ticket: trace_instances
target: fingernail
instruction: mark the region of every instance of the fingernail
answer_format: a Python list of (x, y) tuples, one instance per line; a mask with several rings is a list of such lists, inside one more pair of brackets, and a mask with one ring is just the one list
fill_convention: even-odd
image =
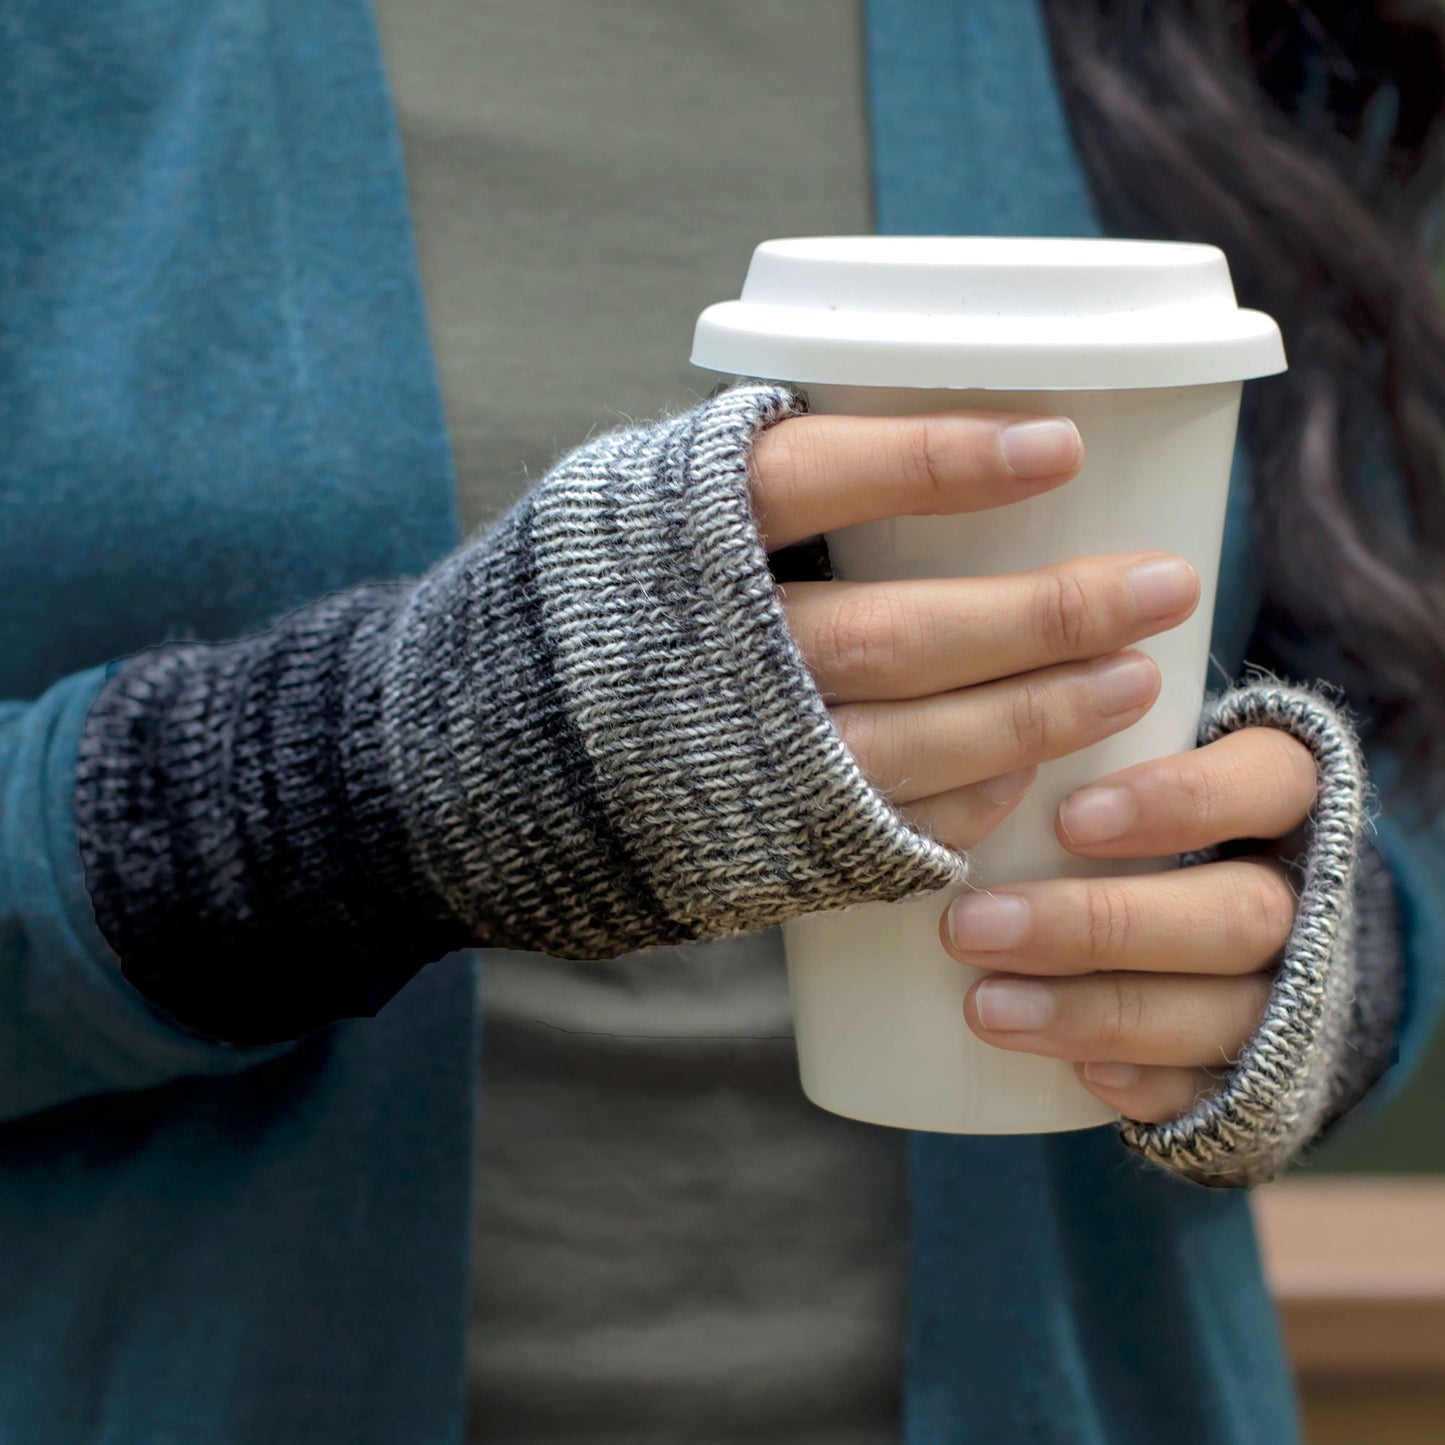
[(1157, 620), (1182, 610), (1194, 600), (1198, 592), (1199, 582), (1196, 572), (1188, 562), (1177, 558), (1147, 560), (1131, 568), (1128, 579), (1136, 607), (1142, 616), (1151, 620)]
[(999, 436), (1000, 449), (1005, 464), (1014, 475), (1022, 479), (1036, 479), (1066, 473), (1076, 465), (1082, 449), (1082, 442), (1074, 422), (1064, 418), (1011, 423), (1004, 427)]
[(1018, 895), (975, 893), (966, 894), (952, 903), (949, 913), (949, 933), (956, 947), (971, 950), (1000, 950), (1012, 948), (1022, 941), (1029, 931), (1031, 910), (1026, 899)]
[(978, 786), (987, 798), (996, 805), (1008, 803), (1021, 794), (1033, 779), (1037, 771), (1036, 767), (1030, 766), (984, 780)]
[(1153, 661), (1141, 654), (1113, 658), (1098, 665), (1093, 669), (1092, 680), (1096, 704), (1103, 715), (1112, 715), (1131, 709), (1151, 700), (1157, 688), (1157, 669)]
[(1083, 1075), (1086, 1081), (1105, 1087), (1118, 1089), (1130, 1087), (1139, 1079), (1141, 1072), (1140, 1067), (1132, 1064), (1115, 1062), (1087, 1063), (1083, 1069)]
[(1122, 836), (1135, 824), (1138, 814), (1137, 802), (1131, 790), (1115, 787), (1088, 787), (1069, 794), (1060, 806), (1060, 823), (1071, 843), (1090, 844), (1109, 840)]
[(1054, 1013), (1053, 991), (1048, 985), (1034, 981), (1010, 978), (989, 978), (979, 985), (975, 997), (975, 1005), (981, 1025), (990, 1032), (1029, 1031), (1041, 1029), (1048, 1024)]

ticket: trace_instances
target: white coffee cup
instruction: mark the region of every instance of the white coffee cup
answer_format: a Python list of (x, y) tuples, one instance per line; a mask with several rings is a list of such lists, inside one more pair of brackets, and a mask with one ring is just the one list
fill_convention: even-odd
[[(1167, 870), (1177, 859), (1100, 862), (1077, 857), (1056, 842), (1052, 819), (1070, 790), (1134, 763), (1192, 749), (1201, 710), (1242, 381), (1285, 369), (1282, 339), (1270, 317), (1238, 307), (1224, 254), (1212, 246), (1127, 240), (959, 237), (826, 237), (768, 241), (757, 247), (739, 300), (709, 307), (697, 321), (692, 361), (715, 372), (798, 384), (816, 413), (880, 415), (974, 408), (1071, 417), (1083, 436), (1086, 458), (1080, 474), (1059, 489), (1006, 507), (947, 518), (902, 518), (830, 532), (827, 540), (836, 575), (849, 580), (1005, 575), (1091, 554), (1160, 549), (1188, 558), (1201, 576), (1201, 602), (1185, 624), (1133, 645), (1155, 658), (1162, 675), (1162, 693), (1142, 720), (1097, 744), (1042, 765), (1024, 801), (970, 851), (972, 888), (1049, 877), (1121, 876)], [(947, 893), (801, 918), (783, 927), (802, 1088), (811, 1101), (832, 1112), (876, 1124), (953, 1133), (1040, 1133), (1096, 1126), (1117, 1117), (1079, 1084), (1072, 1063), (994, 1049), (973, 1036), (963, 1017), (963, 995), (980, 974), (948, 957), (938, 938)]]

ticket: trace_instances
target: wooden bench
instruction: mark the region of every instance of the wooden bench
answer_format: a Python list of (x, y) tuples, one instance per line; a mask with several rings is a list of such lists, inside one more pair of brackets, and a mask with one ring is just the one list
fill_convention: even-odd
[(1284, 1331), (1300, 1381), (1310, 1444), (1439, 1445), (1445, 1441), (1445, 1178), (1395, 1176), (1318, 1176), (1293, 1179), (1255, 1192), (1253, 1198), (1266, 1270), (1281, 1312)]

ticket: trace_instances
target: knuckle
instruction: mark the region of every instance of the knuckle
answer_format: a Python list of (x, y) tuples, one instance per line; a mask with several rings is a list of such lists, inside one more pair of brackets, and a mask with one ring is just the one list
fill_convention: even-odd
[(932, 417), (915, 418), (905, 431), (903, 469), (909, 484), (919, 496), (919, 512), (926, 514), (939, 514), (950, 510), (951, 476), (951, 456), (946, 433)]
[(846, 747), (863, 772), (871, 778), (883, 743), (883, 731), (879, 711), (871, 706), (848, 704), (833, 708), (831, 712), (832, 720)]
[(1053, 733), (1049, 689), (1044, 683), (1036, 681), (1022, 681), (1013, 685), (1010, 700), (1010, 728), (1018, 745), (1027, 756), (1046, 755)]
[(1126, 896), (1116, 884), (1101, 880), (1089, 881), (1083, 890), (1082, 922), (1083, 926), (1083, 945), (1088, 957), (1101, 963), (1116, 958), (1126, 950), (1133, 932), (1134, 923)]
[(787, 493), (797, 489), (806, 476), (824, 471), (826, 464), (826, 438), (812, 417), (790, 418), (770, 429), (760, 438), (754, 453), (754, 471), (761, 472), (773, 489)]
[(1280, 765), (1274, 772), (1280, 791), (1279, 803), (1282, 809), (1293, 808), (1301, 798), (1314, 802), (1320, 779), (1320, 772), (1313, 753), (1299, 739), (1272, 728), (1279, 741), (1275, 744), (1280, 754)]
[(844, 745), (861, 766), (865, 757), (873, 751), (879, 729), (873, 708), (861, 708), (849, 703), (832, 709), (832, 724), (838, 731)]
[(1082, 652), (1093, 629), (1092, 609), (1086, 590), (1075, 575), (1055, 572), (1046, 574), (1040, 578), (1037, 603), (1039, 631), (1050, 655), (1072, 657)]
[(1234, 1050), (1236, 1059), (1264, 1021), (1269, 1008), (1272, 991), (1272, 982), (1266, 975), (1254, 974), (1246, 981), (1248, 986), (1243, 995), (1242, 1008), (1243, 1017), (1238, 1032), (1241, 1042), (1240, 1048)]
[(1297, 909), (1297, 900), (1287, 879), (1274, 866), (1250, 865), (1244, 875), (1234, 912), (1241, 921), (1240, 929), (1244, 946), (1257, 951), (1264, 946), (1276, 950), (1285, 943), (1293, 927)]
[(1183, 813), (1183, 821), (1193, 829), (1205, 829), (1219, 815), (1222, 789), (1213, 772), (1198, 762), (1185, 758), (1174, 771), (1174, 788)]
[(966, 821), (959, 822), (950, 827), (947, 832), (938, 834), (939, 840), (959, 852), (966, 852), (975, 847), (987, 837), (995, 824), (971, 818)]
[(822, 474), (826, 465), (824, 440), (811, 417), (790, 418), (767, 430), (754, 444), (749, 467), (752, 494), (755, 505), (763, 510), (762, 522), (779, 512), (794, 509), (807, 491), (807, 477)]
[(905, 818), (940, 843), (964, 853), (978, 844), (990, 831), (987, 821), (982, 819), (976, 806), (954, 795), (944, 799), (927, 800), (921, 803), (901, 806), (898, 810)]
[(1313, 753), (1299, 739), (1277, 727), (1259, 724), (1226, 736), (1232, 773), (1232, 788), (1237, 793), (1249, 793), (1279, 813), (1293, 813), (1302, 800), (1314, 801), (1319, 775)]
[(821, 662), (837, 676), (881, 682), (893, 679), (904, 670), (912, 630), (907, 606), (889, 590), (866, 586), (846, 593), (836, 604), (820, 638)]
[(1100, 1041), (1107, 1051), (1116, 1051), (1124, 1048), (1139, 1036), (1144, 1010), (1143, 992), (1134, 978), (1126, 974), (1109, 975), (1104, 993), (1099, 1031)]

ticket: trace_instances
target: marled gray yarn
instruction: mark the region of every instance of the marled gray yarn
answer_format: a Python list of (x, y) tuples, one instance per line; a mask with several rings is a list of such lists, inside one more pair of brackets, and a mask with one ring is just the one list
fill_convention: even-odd
[[(1152, 1160), (1205, 1185), (1244, 1186), (1262, 1182), (1284, 1171), (1330, 1122), (1354, 1104), (1383, 1071), (1392, 1044), (1400, 1005), (1402, 966), (1390, 878), (1379, 857), (1363, 838), (1373, 794), (1356, 733), (1348, 714), (1319, 693), (1265, 675), (1207, 701), (1198, 736), (1200, 746), (1247, 726), (1275, 726), (1287, 731), (1311, 748), (1320, 776), (1320, 794), (1311, 819), (1297, 911), (1261, 1024), (1217, 1091), (1182, 1116), (1160, 1124), (1125, 1123), (1120, 1129), (1125, 1142)], [(1215, 860), (1219, 847), (1185, 856), (1185, 866)]]
[(1361, 838), (1352, 902), (1355, 925), (1354, 994), (1346, 1045), (1338, 1059), (1334, 1084), (1335, 1096), (1326, 1120), (1326, 1128), (1360, 1103), (1398, 1056), (1397, 1044), (1405, 990), (1405, 967), (1398, 895), (1386, 860), (1367, 835)]
[(790, 634), (750, 507), (749, 448), (763, 428), (803, 409), (783, 387), (738, 387), (674, 419), (605, 436), (564, 458), (493, 531), (472, 540), (414, 584), (365, 587), (314, 602), (248, 639), (157, 648), (125, 661), (96, 697), (81, 743), (75, 794), (76, 830), (97, 920), (135, 988), (186, 1026), (231, 1042), (271, 1042), (378, 1009), (422, 965), (465, 945), (497, 945), (587, 959), (760, 928), (800, 912), (935, 890), (966, 877), (968, 860), (916, 832), (863, 777), (834, 727)]
[(603, 436), (564, 459), (481, 547), (466, 548), (422, 582), (395, 630), (383, 674), (383, 727), (394, 785), (417, 855), (440, 894), (479, 937), (565, 957), (605, 957), (644, 947), (759, 929), (806, 911), (910, 896), (964, 880), (968, 860), (916, 832), (864, 778), (833, 724), (788, 629), (749, 504), (748, 451), (761, 429), (802, 409), (781, 386), (739, 386), (679, 417)]
[[(157, 648), (126, 661), (97, 697), (81, 743), (75, 800), (78, 838), (99, 923), (135, 987), (186, 1025), (241, 1043), (290, 1038), (339, 1017), (373, 1013), (424, 963), (472, 942), (585, 958), (756, 929), (812, 910), (902, 898), (964, 882), (969, 860), (916, 832), (860, 774), (790, 635), (749, 506), (748, 453), (760, 430), (802, 409), (783, 387), (735, 387), (681, 417), (604, 436), (565, 458), (492, 532), (465, 545), (416, 584), (363, 588), (312, 603), (252, 639)], [(1207, 703), (1199, 742), (1254, 723), (1286, 728), (1312, 748), (1324, 783), (1304, 863), (1299, 913), (1263, 1024), (1217, 1095), (1168, 1125), (1124, 1125), (1125, 1140), (1153, 1160), (1205, 1183), (1249, 1184), (1278, 1171), (1380, 1077), (1394, 1039), (1402, 968), (1389, 871), (1362, 839), (1368, 783), (1351, 723), (1319, 693), (1265, 677)]]

